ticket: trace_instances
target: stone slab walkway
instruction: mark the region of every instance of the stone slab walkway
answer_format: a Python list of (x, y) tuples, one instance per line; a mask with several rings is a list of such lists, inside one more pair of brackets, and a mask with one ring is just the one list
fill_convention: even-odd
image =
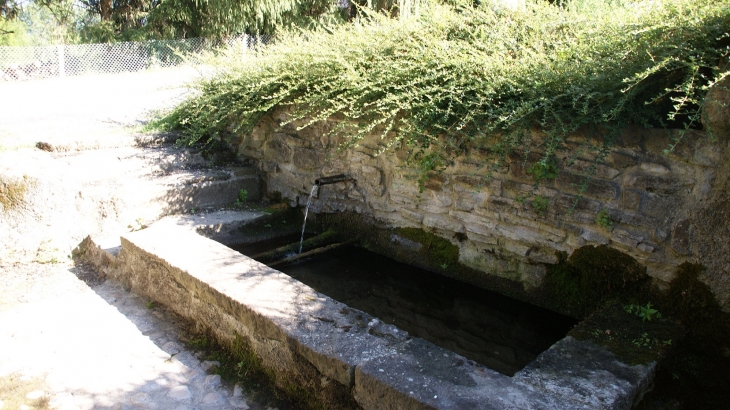
[[(0, 298), (0, 409), (48, 408), (65, 410), (78, 409), (199, 409), (266, 409), (249, 402), (239, 387), (223, 384), (219, 376), (206, 373), (213, 364), (198, 359), (193, 352), (185, 348), (179, 337), (183, 329), (177, 318), (161, 308), (150, 305), (142, 298), (126, 290), (111, 280), (93, 282), (95, 273), (69, 263), (0, 265), (0, 282), (3, 286)], [(93, 286), (79, 280), (78, 276), (87, 277)]]

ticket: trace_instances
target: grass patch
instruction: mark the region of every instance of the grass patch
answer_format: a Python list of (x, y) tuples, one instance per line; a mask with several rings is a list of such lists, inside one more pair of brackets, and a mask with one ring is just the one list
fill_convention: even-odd
[(3, 212), (7, 212), (20, 206), (25, 200), (29, 187), (31, 187), (33, 183), (29, 177), (23, 176), (22, 180), (0, 180), (0, 204), (3, 208), (0, 208)]

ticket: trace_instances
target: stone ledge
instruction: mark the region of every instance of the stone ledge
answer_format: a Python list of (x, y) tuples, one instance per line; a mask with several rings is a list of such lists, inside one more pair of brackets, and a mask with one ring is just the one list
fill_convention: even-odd
[(108, 263), (116, 265), (117, 277), (135, 291), (171, 308), (179, 314), (210, 330), (224, 343), (229, 342), (238, 334), (245, 338), (266, 367), (275, 371), (279, 377), (301, 380), (307, 376), (307, 366), (314, 367), (323, 377), (338, 383), (322, 383), (327, 389), (345, 389), (364, 409), (507, 409), (511, 408), (562, 409), (568, 408), (603, 409), (628, 409), (653, 378), (654, 365), (628, 367), (602, 348), (567, 337), (542, 354), (532, 363), (513, 377), (503, 375), (423, 340), (411, 337), (405, 332), (321, 294), (282, 273), (240, 254), (177, 223), (162, 223), (141, 231), (126, 234), (122, 239), (123, 246), (118, 258), (104, 258)]

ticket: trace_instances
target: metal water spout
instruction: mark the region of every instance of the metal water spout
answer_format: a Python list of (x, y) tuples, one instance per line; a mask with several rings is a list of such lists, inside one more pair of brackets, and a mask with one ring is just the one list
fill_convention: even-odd
[(326, 185), (353, 180), (353, 179), (344, 174), (340, 174), (338, 175), (322, 177), (315, 180), (315, 185), (318, 186)]
[(308, 210), (310, 206), (312, 197), (318, 197), (319, 193), (319, 186), (326, 185), (353, 180), (353, 179), (343, 174), (331, 176), (325, 177), (321, 177), (315, 180), (315, 183), (311, 191), (306, 204), (303, 223), (301, 236), (300, 241), (299, 254), (301, 254), (307, 218), (308, 214)]

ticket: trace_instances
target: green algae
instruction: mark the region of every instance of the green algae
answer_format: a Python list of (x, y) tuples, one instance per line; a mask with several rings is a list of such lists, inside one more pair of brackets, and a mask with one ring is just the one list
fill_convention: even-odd
[(646, 272), (646, 268), (638, 263), (635, 259), (617, 250), (603, 245), (597, 247), (591, 246), (585, 246), (574, 251), (572, 255), (568, 258), (566, 253), (559, 253), (559, 260), (557, 264), (548, 266), (542, 290), (547, 294), (548, 303), (556, 309), (576, 318), (584, 318), (601, 308), (610, 300), (632, 298), (647, 292), (650, 279)]

